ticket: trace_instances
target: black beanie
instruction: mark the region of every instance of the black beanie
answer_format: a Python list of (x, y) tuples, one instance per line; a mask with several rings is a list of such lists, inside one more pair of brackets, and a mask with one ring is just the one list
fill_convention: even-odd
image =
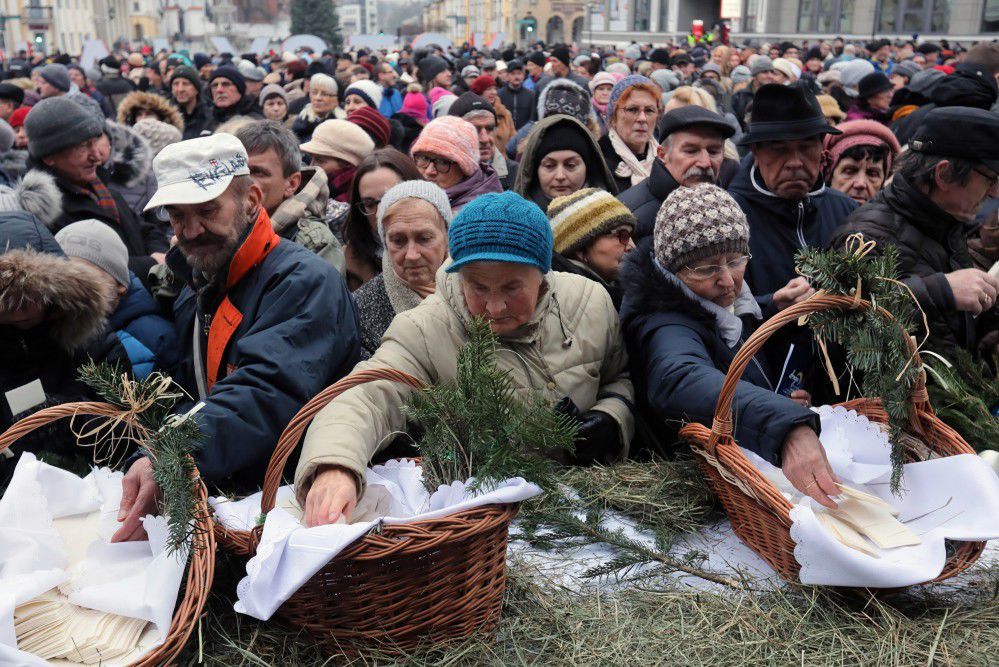
[(239, 72), (237, 68), (231, 65), (225, 65), (216, 69), (209, 81), (209, 87), (215, 79), (222, 78), (228, 79), (235, 85), (241, 96), (245, 94), (246, 90), (246, 84), (245, 79)]
[(182, 65), (175, 68), (171, 80), (179, 78), (187, 80), (192, 83), (197, 90), (198, 94), (200, 95), (202, 91), (202, 86), (200, 77), (198, 73), (193, 67)]
[(582, 133), (576, 123), (560, 122), (547, 127), (535, 153), (535, 168), (539, 165), (542, 159), (551, 152), (566, 150), (572, 150), (579, 154), (584, 161), (589, 161), (593, 156), (593, 149), (592, 144)]
[(493, 105), (483, 98), (475, 93), (470, 91), (462, 94), (458, 99), (453, 102), (448, 111), (448, 115), (464, 118), (465, 115), (471, 112), (480, 110), (490, 112), (496, 120), (496, 113)]

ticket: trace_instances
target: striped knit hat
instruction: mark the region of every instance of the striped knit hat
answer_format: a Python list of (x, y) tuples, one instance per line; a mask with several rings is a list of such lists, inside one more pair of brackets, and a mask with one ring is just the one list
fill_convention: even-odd
[(717, 254), (741, 252), (748, 255), (749, 227), (744, 212), (726, 191), (713, 184), (701, 183), (693, 187), (680, 187), (673, 191), (665, 200), (656, 217), (654, 232), (654, 256), (661, 266), (674, 274), (692, 263)]
[(600, 235), (608, 233), (622, 226), (627, 226), (633, 229), (636, 225), (636, 219), (628, 208), (606, 191), (596, 188), (584, 188), (572, 194), (554, 199), (549, 206), (547, 211), (554, 235), (554, 250), (560, 254), (569, 255), (585, 248)]
[(454, 161), (458, 165), (465, 176), (470, 176), (480, 169), (479, 162), (478, 133), (471, 123), (455, 116), (442, 116), (428, 123), (411, 146), (410, 152), (412, 156), (422, 153), (428, 153)]

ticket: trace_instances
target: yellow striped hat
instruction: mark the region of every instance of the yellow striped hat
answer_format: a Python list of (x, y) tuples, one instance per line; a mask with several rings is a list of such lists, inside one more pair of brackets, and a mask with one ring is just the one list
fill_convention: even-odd
[(550, 203), (547, 214), (553, 229), (555, 251), (564, 256), (586, 248), (595, 238), (622, 226), (635, 227), (637, 221), (630, 210), (608, 192), (597, 188), (584, 188), (570, 195), (556, 198)]

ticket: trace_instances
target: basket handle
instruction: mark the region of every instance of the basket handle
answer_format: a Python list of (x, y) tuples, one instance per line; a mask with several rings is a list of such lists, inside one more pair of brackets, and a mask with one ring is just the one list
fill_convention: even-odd
[(14, 424), (0, 435), (0, 452), (4, 451), (20, 438), (37, 429), (63, 418), (70, 418), (84, 414), (102, 417), (120, 417), (125, 411), (121, 408), (105, 402), (71, 402), (52, 406), (42, 409), (23, 418)]
[[(772, 335), (784, 326), (797, 320), (802, 316), (838, 308), (872, 308), (870, 301), (846, 296), (818, 292), (806, 300), (794, 304), (763, 323), (742, 346), (730, 365), (720, 392), (706, 449), (714, 457), (719, 442), (732, 439), (732, 404), (737, 385), (750, 361)], [(912, 402), (918, 409), (929, 410), (925, 381), (925, 373), (921, 372), (917, 379), (912, 390)], [(921, 363), (916, 346), (910, 337), (903, 332), (908, 348), (914, 356), (914, 361), (921, 369)], [(895, 319), (888, 311), (878, 307), (878, 313), (889, 320)]]
[[(266, 514), (274, 507), (277, 493), (286, 462), (296, 448), (303, 433), (312, 421), (316, 414), (341, 394), (352, 388), (372, 381), (387, 380), (403, 384), (415, 389), (425, 388), (427, 383), (407, 373), (389, 368), (372, 368), (351, 373), (325, 389), (307, 402), (290, 421), (280, 437), (270, 460), (264, 478), (261, 502), (261, 513)], [(253, 532), (257, 536), (261, 530), (258, 525)]]

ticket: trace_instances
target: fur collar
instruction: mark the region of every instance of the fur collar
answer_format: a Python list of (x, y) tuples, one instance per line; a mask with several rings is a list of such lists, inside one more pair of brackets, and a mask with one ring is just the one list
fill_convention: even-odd
[(145, 179), (151, 168), (152, 157), (152, 151), (146, 140), (129, 127), (108, 121), (106, 125), (106, 132), (111, 139), (112, 149), (111, 156), (107, 165), (110, 182), (128, 188), (133, 187)]
[(175, 126), (182, 134), (184, 130), (184, 120), (179, 110), (163, 97), (154, 93), (135, 91), (124, 97), (118, 106), (117, 115), (117, 123), (124, 125), (131, 126), (135, 124), (135, 115), (140, 110), (148, 110), (154, 113), (159, 121)]
[(17, 183), (14, 189), (14, 194), (21, 209), (33, 215), (47, 227), (51, 228), (53, 224), (62, 214), (62, 192), (58, 187), (53, 175), (40, 169), (32, 169), (25, 174), (22, 180)]
[(114, 297), (113, 288), (94, 271), (62, 257), (29, 249), (16, 249), (0, 255), (0, 310), (8, 311), (22, 307), (26, 303), (45, 304), (49, 315), (47, 326), (54, 342), (69, 353), (77, 349), (102, 330), (111, 311)]

